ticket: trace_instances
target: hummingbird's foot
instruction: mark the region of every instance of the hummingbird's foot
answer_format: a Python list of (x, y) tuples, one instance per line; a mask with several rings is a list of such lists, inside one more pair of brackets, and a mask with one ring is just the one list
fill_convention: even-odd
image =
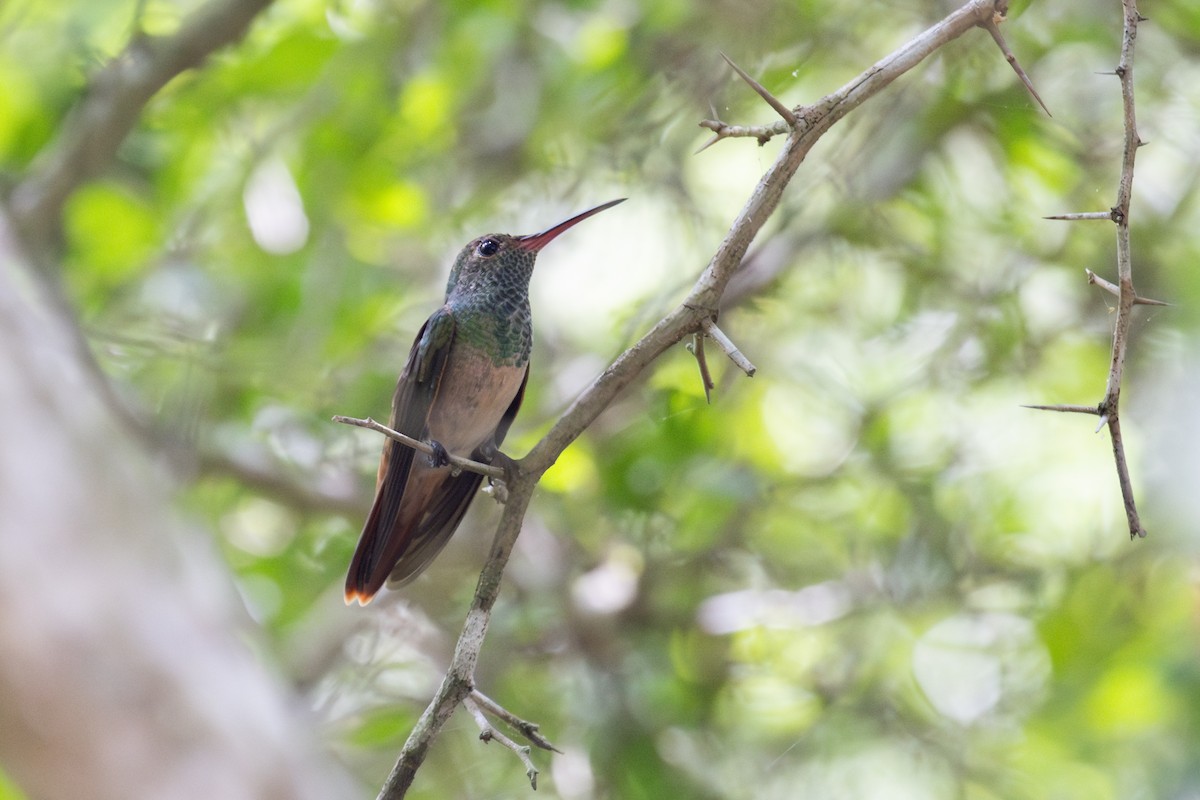
[(505, 474), (505, 480), (509, 480), (511, 477), (519, 468), (516, 460), (497, 450), (490, 460), (492, 465), (497, 466), (504, 470)]
[(429, 444), (433, 451), (427, 458), (431, 467), (438, 468), (450, 465), (449, 453), (441, 443), (435, 440), (429, 440)]
[(477, 450), (480, 460), (491, 465), (500, 467), (505, 472), (507, 481), (519, 468), (517, 462), (500, 450), (493, 440), (489, 440)]

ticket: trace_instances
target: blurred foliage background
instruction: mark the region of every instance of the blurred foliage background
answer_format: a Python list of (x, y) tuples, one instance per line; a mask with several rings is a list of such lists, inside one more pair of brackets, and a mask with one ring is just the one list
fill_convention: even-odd
[[(760, 369), (751, 381), (709, 349), (719, 386), (707, 406), (692, 356), (678, 347), (571, 447), (542, 483), (509, 571), (477, 675), (481, 689), (542, 728), (563, 754), (536, 753), (540, 796), (571, 798), (747, 797), (1094, 798), (1200, 796), (1199, 453), (1200, 275), (1200, 10), (1189, 0), (1146, 1), (1136, 60), (1140, 150), (1132, 214), (1138, 291), (1175, 305), (1137, 311), (1122, 407), (1134, 481), (1150, 539), (1129, 543), (1107, 434), (1092, 435), (1094, 420), (1026, 411), (1020, 403), (1096, 403), (1104, 391), (1114, 299), (1085, 283), (1084, 268), (1115, 280), (1111, 225), (1043, 221), (1044, 214), (1107, 209), (1115, 198), (1122, 134), (1118, 81), (1119, 2), (1026, 3), (1002, 28), (1055, 117), (1036, 109), (984, 31), (954, 42), (832, 131), (808, 158), (728, 296), (721, 324)], [(245, 41), (171, 83), (151, 104), (111, 170), (73, 196), (66, 210), (61, 276), (102, 368), (186, 464), (178, 504), (219, 542), (262, 637), (262, 656), (308, 700), (330, 746), (373, 796), (447, 663), (499, 511), (480, 497), (453, 544), (418, 583), (363, 610), (343, 608), (339, 588), (368, 503), (380, 438), (329, 422), (332, 414), (383, 417), (413, 333), (440, 300), (450, 261), (460, 244), (491, 229), (526, 234), (612, 196), (632, 198), (549, 247), (534, 278), (535, 370), (507, 451), (522, 456), (585, 384), (684, 295), (778, 146), (731, 139), (695, 156), (706, 116), (744, 125), (771, 121), (772, 113), (719, 60), (723, 50), (790, 105), (828, 93), (955, 7), (943, 2), (528, 0), (521, 2), (280, 0), (259, 17)], [(91, 73), (122, 50), (133, 32), (169, 33), (198, 2), (13, 0), (0, 6), (0, 165), (11, 186), (60, 127)], [(435, 745), (412, 797), (524, 797), (524, 770), (505, 750), (481, 747), (469, 715), (459, 713)]]

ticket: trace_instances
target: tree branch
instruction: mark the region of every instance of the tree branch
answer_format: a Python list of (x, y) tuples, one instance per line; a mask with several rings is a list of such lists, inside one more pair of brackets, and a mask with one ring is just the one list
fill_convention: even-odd
[(795, 127), (782, 119), (776, 125), (789, 136), (774, 164), (763, 175), (709, 263), (683, 301), (593, 381), (527, 455), (515, 463), (508, 498), (451, 663), (442, 684), (411, 733), (379, 795), (380, 800), (393, 800), (404, 797), (432, 742), (456, 708), (472, 692), (475, 669), (503, 574), (537, 481), (569, 445), (664, 351), (702, 328), (703, 320), (712, 318), (727, 283), (740, 266), (751, 242), (777, 207), (787, 185), (814, 144), (838, 121), (946, 44), (1005, 10), (1007, 0), (972, 0), (818, 103), (797, 110)]
[[(529, 779), (529, 786), (534, 788), (534, 793), (538, 789), (538, 770), (529, 756), (529, 745), (519, 745), (497, 730), (487, 718), (481, 699), (487, 699), (478, 692), (473, 692), (461, 701), (479, 726), (479, 737), (482, 742), (497, 741), (514, 752), (526, 769), (526, 775)], [(486, 708), (488, 712), (500, 707), (494, 703)]]
[[(434, 448), (428, 443), (394, 430), (370, 418), (363, 419), (334, 415), (333, 421), (365, 428), (381, 433), (386, 436), (426, 455), (434, 455)], [(449, 463), (457, 469), (477, 473), (496, 480), (502, 480), (506, 477), (503, 468), (478, 462), (446, 452)]]
[[(235, 480), (241, 485), (303, 513), (338, 514), (355, 517), (361, 512), (364, 502), (370, 502), (350, 486), (342, 486), (346, 481), (313, 480), (291, 474), (265, 452), (251, 451), (226, 452), (211, 446), (200, 445), (179, 457), (179, 471), (186, 474), (190, 470), (212, 477), (225, 477)], [(178, 445), (181, 450), (186, 446), (180, 441)], [(149, 432), (147, 438), (157, 432)]]
[(213, 52), (242, 38), (252, 21), (273, 0), (216, 0), (199, 9), (181, 23), (179, 30), (170, 36), (135, 35), (124, 51), (93, 76), (83, 96), (64, 125), (59, 136), (43, 148), (22, 181), (14, 187), (10, 200), (10, 214), (28, 250), (45, 268), (60, 231), (63, 205), (76, 189), (105, 169), (153, 96), (179, 74), (202, 63)]
[(1116, 203), (1110, 211), (1060, 215), (1047, 218), (1063, 220), (1109, 219), (1116, 224), (1118, 283), (1113, 284), (1086, 270), (1089, 283), (1098, 285), (1119, 298), (1113, 334), (1109, 369), (1104, 399), (1095, 407), (1057, 406), (1029, 406), (1033, 408), (1059, 411), (1086, 408), (1101, 417), (1101, 427), (1107, 424), (1112, 442), (1116, 469), (1131, 538), (1143, 538), (1148, 534), (1141, 523), (1136, 506), (1121, 433), (1118, 409), (1133, 309), (1137, 304), (1166, 305), (1160, 301), (1138, 297), (1133, 284), (1129, 218), (1136, 156), (1137, 150), (1144, 144), (1137, 131), (1133, 77), (1134, 52), (1138, 25), (1143, 19), (1137, 10), (1136, 0), (1123, 0), (1124, 27), (1120, 59), (1115, 74), (1120, 78), (1123, 107), (1124, 145)]
[(1138, 24), (1142, 20), (1134, 0), (1123, 0), (1124, 28), (1120, 60), (1117, 71), (1121, 84), (1125, 132), (1121, 174), (1114, 214), (1117, 227), (1117, 259), (1119, 286), (1118, 314), (1114, 329), (1108, 381), (1101, 407), (1107, 418), (1131, 538), (1147, 536), (1137, 512), (1125, 457), (1119, 423), (1118, 406), (1133, 309), (1137, 296), (1133, 283), (1129, 218), (1136, 153), (1141, 144), (1136, 123), (1133, 75), (1134, 55)]

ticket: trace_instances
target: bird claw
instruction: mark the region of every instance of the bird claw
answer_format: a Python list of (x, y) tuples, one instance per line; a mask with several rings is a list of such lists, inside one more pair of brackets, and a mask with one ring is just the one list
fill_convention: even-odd
[(427, 458), (431, 467), (436, 468), (444, 467), (450, 464), (449, 454), (445, 447), (439, 442), (435, 440), (430, 440), (429, 443), (433, 451)]
[(500, 467), (509, 477), (517, 468), (517, 462), (499, 450), (493, 439), (489, 439), (485, 444), (481, 445), (477, 452), (477, 457), (485, 463)]

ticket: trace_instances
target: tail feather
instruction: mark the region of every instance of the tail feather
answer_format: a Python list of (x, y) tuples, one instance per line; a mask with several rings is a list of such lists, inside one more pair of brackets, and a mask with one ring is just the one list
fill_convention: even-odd
[(366, 606), (385, 584), (402, 585), (416, 578), (445, 546), (461, 522), (482, 480), (482, 476), (467, 471), (453, 477), (447, 468), (434, 469), (422, 466), (414, 468), (399, 493), (386, 480), (378, 493), (366, 522), (348, 572), (345, 589), (345, 601)]

